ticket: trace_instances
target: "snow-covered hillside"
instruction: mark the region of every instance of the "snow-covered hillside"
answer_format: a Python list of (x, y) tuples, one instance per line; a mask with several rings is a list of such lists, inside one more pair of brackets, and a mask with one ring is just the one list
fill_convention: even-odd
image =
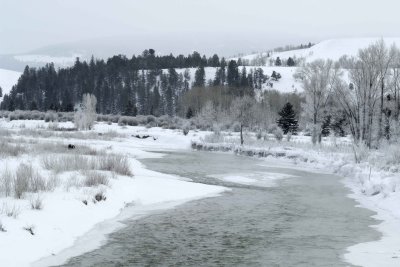
[[(286, 59), (290, 57), (294, 58), (304, 58), (308, 62), (318, 59), (328, 59), (337, 60), (344, 55), (352, 56), (356, 55), (359, 49), (365, 48), (371, 44), (375, 42), (380, 40), (381, 38), (378, 37), (374, 38), (352, 38), (332, 39), (323, 41), (315, 45), (310, 48), (294, 50), (282, 52), (272, 53), (271, 58), (274, 59), (278, 57), (282, 59)], [(383, 38), (384, 42), (389, 46), (393, 44), (400, 46), (400, 38)], [(266, 53), (262, 53), (260, 54), (256, 54), (248, 55), (241, 58), (251, 60), (261, 55), (266, 55)]]
[[(21, 73), (14, 71), (0, 69), (0, 87), (2, 88), (3, 94), (8, 94), (10, 91), (12, 87), (12, 86), (16, 84), (21, 74)], [(0, 97), (0, 102), (2, 101), (2, 97)]]
[(51, 62), (60, 67), (68, 67), (73, 65), (76, 60), (77, 57), (85, 59), (81, 54), (74, 54), (70, 56), (58, 56), (60, 57), (46, 55), (36, 54), (32, 54), (28, 55), (17, 55), (13, 57), (18, 61), (26, 63), (38, 63), (36, 64), (43, 63), (47, 63)]
[[(246, 66), (246, 72), (250, 74), (250, 71), (258, 68), (262, 68), (265, 75), (271, 76), (272, 72), (275, 71), (281, 74), (282, 78), (278, 81), (269, 81), (272, 83), (272, 87), (264, 83), (263, 90), (271, 90), (271, 89), (279, 91), (285, 93), (297, 91), (297, 92), (301, 92), (302, 90), (301, 84), (293, 78), (293, 74), (294, 74), (297, 68), (293, 67), (286, 67), (264, 66)], [(215, 78), (215, 73), (217, 68), (211, 67), (205, 67), (205, 76), (206, 82)], [(189, 68), (190, 76), (191, 78), (190, 83), (194, 82), (195, 73), (197, 68)], [(179, 74), (184, 73), (185, 69), (178, 69), (176, 70)], [(239, 67), (240, 72), (242, 69), (242, 67)], [(168, 70), (164, 70), (165, 73)]]

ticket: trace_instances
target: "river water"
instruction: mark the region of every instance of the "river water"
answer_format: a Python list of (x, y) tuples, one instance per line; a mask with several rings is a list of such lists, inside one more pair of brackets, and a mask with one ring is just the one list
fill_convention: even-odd
[[(233, 189), (219, 197), (210, 198), (189, 202), (173, 209), (160, 211), (138, 220), (126, 221), (126, 227), (110, 235), (106, 244), (93, 251), (71, 259), (64, 266), (269, 266), (274, 267), (305, 266), (352, 266), (341, 259), (347, 247), (357, 243), (376, 240), (381, 236), (368, 226), (377, 222), (370, 217), (373, 213), (365, 209), (354, 207), (358, 204), (345, 196), (350, 192), (340, 183), (340, 178), (332, 175), (309, 172), (288, 167), (279, 167), (262, 160), (222, 153), (188, 152), (167, 152), (164, 158), (140, 160), (150, 169), (161, 172), (190, 178), (196, 182), (229, 187)], [(233, 177), (245, 177), (241, 181), (248, 181), (249, 177), (259, 181), (250, 186), (231, 182)], [(271, 180), (274, 176), (282, 179)]]

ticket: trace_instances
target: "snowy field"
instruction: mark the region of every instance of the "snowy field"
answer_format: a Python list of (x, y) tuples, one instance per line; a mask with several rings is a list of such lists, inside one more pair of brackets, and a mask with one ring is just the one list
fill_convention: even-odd
[[(0, 212), (1, 232), (0, 245), (3, 249), (0, 255), (0, 266), (27, 266), (41, 259), (57, 254), (74, 245), (78, 238), (88, 232), (99, 223), (114, 218), (128, 205), (131, 210), (130, 217), (145, 214), (155, 209), (166, 208), (188, 201), (204, 197), (216, 196), (227, 189), (220, 187), (193, 183), (185, 179), (150, 171), (138, 162), (138, 158), (156, 157), (160, 155), (144, 151), (187, 149), (190, 145), (190, 140), (200, 137), (205, 134), (192, 132), (186, 137), (179, 131), (166, 130), (158, 128), (148, 129), (141, 127), (123, 127), (99, 123), (92, 132), (58, 132), (51, 130), (52, 124), (41, 121), (8, 121), (0, 120), (1, 135), (0, 140), (0, 176), (3, 181), (9, 181), (10, 176), (17, 180), (24, 176), (22, 172), (30, 169), (37, 190), (22, 193), (19, 200), (15, 196), (17, 191), (15, 187), (3, 188), (0, 200)], [(128, 169), (114, 169), (95, 164), (88, 167), (83, 163), (90, 159), (92, 163), (98, 160), (105, 162), (113, 156), (118, 157), (117, 161), (127, 163)], [(96, 239), (86, 243), (80, 250), (68, 255), (74, 255), (99, 245), (102, 240), (96, 233)], [(54, 259), (50, 257), (41, 263), (60, 263), (60, 258)], [(150, 135), (151, 138), (139, 139), (131, 135)], [(59, 123), (59, 127), (73, 127), (72, 123)], [(68, 143), (75, 145), (75, 149), (67, 150)], [(109, 227), (104, 234), (116, 227)], [(8, 192), (7, 198), (3, 192)]]

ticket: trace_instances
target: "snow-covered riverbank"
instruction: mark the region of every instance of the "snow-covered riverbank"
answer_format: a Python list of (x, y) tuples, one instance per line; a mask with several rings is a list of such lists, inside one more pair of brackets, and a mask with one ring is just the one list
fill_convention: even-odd
[[(52, 150), (56, 146), (66, 146), (71, 143), (78, 148), (83, 146), (98, 150), (107, 149), (107, 153), (113, 153), (127, 156), (133, 177), (106, 173), (111, 176), (107, 185), (100, 185), (95, 187), (66, 185), (74, 182), (72, 177), (81, 175), (77, 172), (58, 173), (59, 184), (54, 190), (37, 194), (27, 194), (21, 199), (15, 199), (11, 197), (0, 197), (1, 209), (0, 220), (5, 232), (0, 232), (0, 245), (1, 249), (0, 260), (0, 266), (27, 266), (41, 259), (57, 254), (74, 245), (77, 240), (103, 221), (112, 221), (114, 225), (97, 232), (95, 239), (80, 246), (81, 251), (74, 250), (73, 255), (100, 245), (102, 240), (101, 236), (118, 226), (118, 222), (112, 220), (128, 207), (131, 211), (130, 216), (143, 215), (157, 208), (169, 208), (187, 201), (205, 197), (216, 196), (226, 190), (226, 188), (193, 183), (188, 180), (147, 170), (136, 158), (160, 156), (143, 150), (170, 150), (188, 148), (191, 139), (198, 137), (193, 133), (186, 137), (178, 131), (164, 130), (159, 128), (147, 129), (143, 127), (120, 127), (116, 125), (98, 124), (93, 132), (102, 137), (107, 134), (116, 136), (107, 140), (103, 138), (96, 139), (91, 135), (62, 137), (51, 131), (47, 132), (48, 123), (41, 121), (15, 121), (9, 122), (2, 120), (0, 126), (2, 130), (7, 129), (8, 140), (18, 140), (22, 146), (28, 146), (30, 141), (36, 145), (52, 143)], [(50, 171), (43, 170), (41, 158), (47, 156), (58, 157), (51, 151), (36, 152), (28, 149), (18, 157), (4, 157), (0, 159), (0, 170), (8, 169), (12, 171), (21, 163), (31, 164), (42, 176), (51, 175)], [(32, 209), (31, 204), (34, 197), (40, 198), (42, 208), (38, 209)], [(101, 191), (106, 197), (105, 201), (95, 201), (95, 195)], [(151, 135), (149, 139), (139, 139), (131, 135)], [(72, 126), (66, 123), (58, 126), (67, 127)], [(54, 262), (48, 259), (47, 263)], [(47, 262), (42, 260), (41, 265)]]

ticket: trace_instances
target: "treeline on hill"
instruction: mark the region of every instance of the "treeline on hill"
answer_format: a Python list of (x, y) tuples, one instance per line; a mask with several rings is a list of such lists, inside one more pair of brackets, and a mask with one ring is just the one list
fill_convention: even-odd
[[(245, 68), (240, 69), (236, 61), (228, 61), (216, 55), (209, 58), (202, 56), (197, 52), (187, 56), (180, 55), (176, 57), (172, 55), (164, 56), (157, 56), (152, 48), (144, 51), (141, 56), (134, 56), (130, 59), (121, 55), (112, 57), (105, 61), (92, 58), (89, 62), (77, 60), (73, 66), (56, 70), (52, 63), (40, 68), (32, 68), (26, 67), (18, 82), (12, 89), (9, 95), (5, 95), (0, 107), (3, 110), (34, 110), (45, 111), (50, 110), (68, 112), (73, 111), (76, 104), (80, 102), (83, 94), (89, 93), (95, 95), (97, 99), (97, 112), (101, 114), (118, 114), (134, 116), (138, 114), (143, 115), (174, 115), (187, 112), (187, 110), (181, 110), (180, 102), (184, 93), (188, 91), (190, 87), (219, 86), (225, 86), (230, 88), (230, 93), (237, 96), (242, 95), (254, 95), (254, 89), (260, 88), (269, 77), (263, 73), (261, 68), (247, 73)], [(204, 67), (216, 67), (215, 78), (206, 82)], [(196, 68), (194, 75), (190, 72), (189, 68)]]

